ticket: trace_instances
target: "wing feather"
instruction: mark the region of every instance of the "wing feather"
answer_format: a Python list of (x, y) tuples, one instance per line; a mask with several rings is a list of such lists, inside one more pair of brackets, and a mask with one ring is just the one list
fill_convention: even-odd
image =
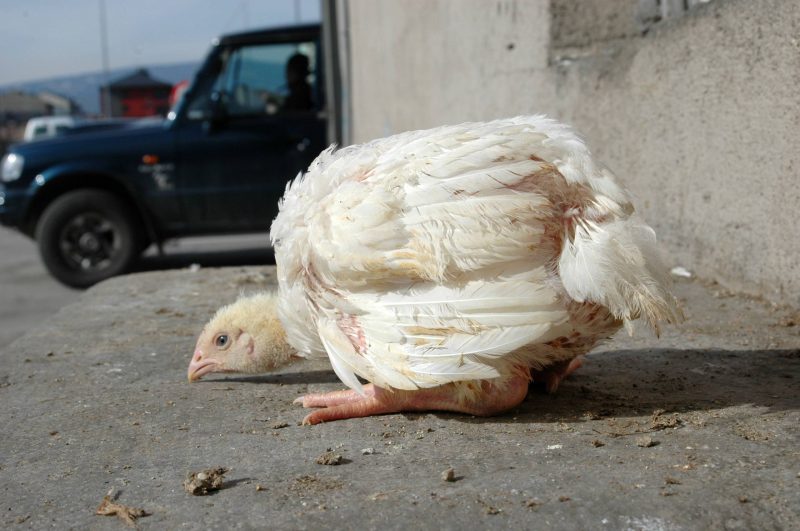
[(318, 324), (318, 332), (330, 360), (335, 373), (344, 384), (363, 395), (363, 388), (355, 373), (367, 373), (368, 366), (357, 354), (352, 344), (335, 322), (327, 319), (319, 319)]
[[(462, 380), (496, 377), (513, 352), (529, 344), (546, 342), (568, 330), (567, 296), (622, 305), (629, 293), (660, 294), (659, 280), (640, 273), (635, 251), (620, 250), (612, 261), (581, 233), (562, 250), (561, 240), (566, 223), (562, 198), (579, 189), (594, 217), (625, 218), (632, 212), (627, 196), (608, 170), (595, 164), (585, 144), (570, 128), (541, 116), (527, 116), (479, 124), (473, 123), (405, 133), (359, 146), (323, 152), (305, 174), (289, 186), (271, 231), (282, 293), (290, 299), (283, 311), (290, 343), (309, 349), (325, 349), (339, 378), (352, 389), (361, 390), (358, 375), (382, 386), (408, 390)], [(611, 277), (619, 288), (612, 293), (597, 286)], [(320, 337), (318, 342), (299, 330), (303, 322)], [(566, 270), (571, 284), (565, 289), (557, 275)], [(586, 261), (604, 258), (600, 272)], [(540, 179), (550, 183), (551, 189), (537, 188)], [(654, 287), (632, 289), (643, 283)], [(640, 313), (650, 310), (643, 302)], [(614, 274), (616, 265), (626, 268)]]

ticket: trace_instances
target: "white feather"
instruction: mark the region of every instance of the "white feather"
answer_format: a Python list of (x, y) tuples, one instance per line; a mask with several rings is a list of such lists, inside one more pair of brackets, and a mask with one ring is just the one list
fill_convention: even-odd
[(569, 294), (574, 300), (597, 302), (609, 308), (616, 317), (627, 320), (643, 317), (653, 324), (660, 320), (674, 321), (679, 319), (677, 307), (667, 289), (669, 282), (655, 246), (655, 235), (651, 228), (628, 219), (599, 225), (587, 222), (576, 227), (573, 240), (566, 244), (559, 261), (559, 270), (562, 283)]
[(347, 386), (363, 395), (363, 387), (356, 376), (356, 372), (366, 372), (365, 364), (358, 361), (359, 357), (346, 335), (336, 326), (335, 322), (325, 319), (320, 319), (318, 323), (318, 332), (324, 346), (329, 355), (332, 366), (339, 379)]
[[(340, 380), (361, 393), (359, 376), (386, 388), (413, 389), (464, 380), (495, 378), (527, 359), (534, 366), (576, 353), (546, 345), (557, 338), (585, 338), (576, 350), (608, 335), (622, 324), (590, 305), (604, 305), (615, 317), (627, 321), (642, 316), (652, 323), (680, 317), (657, 259), (652, 230), (628, 217), (633, 212), (627, 195), (607, 169), (595, 162), (582, 140), (569, 127), (538, 115), (413, 131), (361, 145), (323, 152), (304, 174), (289, 185), (271, 229), (282, 299), (280, 313), (290, 343), (305, 352), (325, 350)], [(539, 347), (547, 356), (534, 357)]]

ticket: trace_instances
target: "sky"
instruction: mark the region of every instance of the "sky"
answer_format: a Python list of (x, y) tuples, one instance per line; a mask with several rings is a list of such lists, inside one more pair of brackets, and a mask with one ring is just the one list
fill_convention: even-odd
[(298, 22), (315, 22), (320, 20), (320, 0), (0, 0), (0, 85), (102, 70), (100, 6), (104, 2), (107, 23), (109, 67), (113, 69), (202, 60), (214, 36), (236, 31), (292, 24)]

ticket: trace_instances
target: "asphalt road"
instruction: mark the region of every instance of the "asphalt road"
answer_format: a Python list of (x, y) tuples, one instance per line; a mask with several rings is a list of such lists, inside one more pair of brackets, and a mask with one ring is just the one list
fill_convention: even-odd
[[(15, 231), (0, 227), (0, 352), (4, 352), (9, 344), (52, 316), (58, 309), (79, 299), (81, 291), (68, 288), (49, 276), (40, 260), (35, 242)], [(136, 267), (136, 272), (186, 268), (196, 263), (204, 267), (269, 264), (274, 262), (264, 234), (252, 235), (209, 237), (174, 240), (167, 243), (164, 256), (157, 256), (154, 248), (150, 248)]]
[(7, 346), (37, 324), (42, 322), (63, 306), (79, 299), (80, 292), (66, 287), (49, 276), (39, 258), (36, 243), (17, 232), (4, 228), (0, 228), (0, 352), (5, 351)]

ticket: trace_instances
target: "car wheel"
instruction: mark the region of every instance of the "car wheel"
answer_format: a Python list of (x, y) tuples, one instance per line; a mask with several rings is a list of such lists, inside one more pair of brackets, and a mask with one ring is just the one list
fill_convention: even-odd
[(73, 287), (87, 287), (128, 270), (139, 254), (143, 244), (137, 219), (128, 206), (112, 193), (96, 190), (79, 190), (67, 193), (53, 201), (44, 211), (37, 225), (36, 237), (43, 262), (50, 273), (61, 282)]

